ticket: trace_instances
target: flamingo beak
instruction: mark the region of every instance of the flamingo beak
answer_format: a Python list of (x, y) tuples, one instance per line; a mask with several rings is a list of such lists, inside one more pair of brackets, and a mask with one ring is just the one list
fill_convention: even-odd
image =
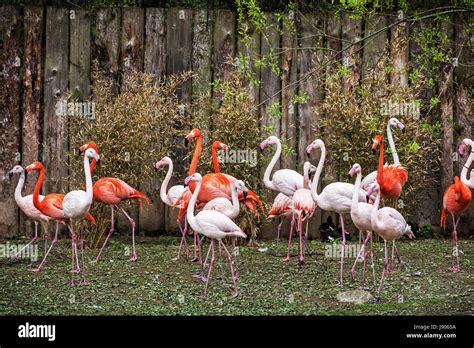
[(404, 127), (401, 129), (403, 134), (407, 133), (406, 132), (406, 128)]
[(465, 147), (463, 143), (461, 146), (460, 144), (458, 151), (461, 157), (463, 157), (463, 156), (465, 152)]
[(11, 171), (8, 173), (9, 179), (11, 181), (13, 174)]
[(78, 155), (76, 156), (80, 157), (81, 155), (81, 148), (78, 148)]
[(248, 191), (247, 193), (247, 191), (243, 191), (243, 196), (245, 201), (247, 198)]
[(259, 145), (261, 150), (262, 150), (268, 145), (267, 140), (264, 140), (264, 141), (259, 144), (261, 145)]
[(100, 155), (97, 155), (95, 156), (96, 162), (99, 166), (101, 161), (101, 160), (99, 156)]
[(188, 147), (189, 143), (189, 141), (187, 137), (184, 139), (185, 148), (186, 147)]

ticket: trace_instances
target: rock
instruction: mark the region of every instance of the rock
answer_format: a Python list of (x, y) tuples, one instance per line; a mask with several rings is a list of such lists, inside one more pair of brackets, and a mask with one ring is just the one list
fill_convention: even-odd
[(338, 301), (342, 302), (360, 304), (367, 303), (372, 300), (372, 296), (369, 292), (362, 290), (351, 290), (353, 291), (349, 291), (338, 293), (336, 297)]

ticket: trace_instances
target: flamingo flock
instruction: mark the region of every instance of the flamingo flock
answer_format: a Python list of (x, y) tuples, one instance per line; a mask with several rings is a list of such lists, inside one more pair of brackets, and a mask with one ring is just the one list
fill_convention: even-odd
[[(404, 131), (406, 127), (397, 118), (391, 118), (387, 124), (387, 137), (393, 159), (393, 164), (384, 163), (384, 138), (380, 135), (374, 136), (372, 147), (374, 154), (379, 150), (377, 170), (371, 172), (363, 178), (361, 166), (355, 162), (348, 174), (355, 179), (355, 183), (333, 182), (321, 188), (322, 174), (327, 154), (323, 140), (317, 139), (307, 145), (306, 152), (309, 158), (315, 153), (320, 153), (317, 167), (306, 161), (301, 174), (289, 167), (273, 171), (282, 154), (282, 142), (275, 136), (271, 136), (261, 142), (260, 147), (262, 151), (270, 145), (275, 145), (275, 151), (263, 174), (263, 183), (266, 188), (277, 193), (267, 217), (269, 219), (291, 217), (287, 251), (284, 262), (289, 262), (293, 229), (296, 229), (299, 241), (298, 264), (304, 265), (303, 238), (303, 222), (310, 220), (318, 208), (327, 212), (337, 213), (342, 231), (342, 241), (338, 283), (342, 287), (344, 279), (344, 266), (347, 233), (345, 220), (348, 215), (359, 232), (360, 249), (351, 270), (351, 281), (355, 279), (357, 261), (363, 257), (361, 286), (365, 280), (367, 260), (369, 255), (376, 301), (379, 301), (386, 275), (394, 270), (394, 257), (398, 260), (401, 270), (404, 265), (396, 242), (404, 236), (413, 239), (414, 235), (409, 224), (397, 209), (397, 202), (408, 179), (408, 170), (401, 165), (392, 134), (392, 126)], [(193, 261), (200, 262), (201, 272), (197, 277), (205, 282), (203, 296), (207, 296), (216, 257), (215, 245), (217, 244), (219, 257), (224, 253), (228, 260), (233, 289), (232, 296), (239, 295), (236, 238), (247, 238), (247, 234), (234, 221), (240, 214), (242, 204), (258, 217), (266, 210), (258, 195), (241, 180), (220, 170), (217, 150), (228, 150), (229, 146), (217, 140), (211, 146), (213, 173), (198, 173), (198, 167), (203, 145), (201, 130), (195, 128), (185, 136), (186, 146), (195, 140), (195, 147), (184, 183), (170, 186), (174, 170), (172, 158), (166, 156), (153, 164), (156, 171), (168, 167), (159, 192), (160, 198), (166, 206), (178, 209), (177, 225), (182, 233), (175, 262), (181, 258), (183, 247), (186, 258), (190, 259), (190, 249), (186, 241), (189, 226), (194, 235)], [(10, 179), (17, 173), (19, 178), (15, 191), (15, 200), (20, 210), (35, 223), (35, 235), (24, 248), (39, 240), (38, 224), (44, 229), (45, 254), (35, 272), (41, 271), (47, 258), (58, 239), (59, 224), (66, 225), (71, 237), (71, 285), (75, 285), (74, 274), (83, 273), (79, 285), (88, 285), (85, 256), (84, 218), (96, 224), (95, 219), (89, 212), (94, 201), (109, 205), (111, 212), (110, 229), (94, 262), (98, 262), (115, 229), (115, 211), (120, 210), (130, 223), (132, 238), (132, 254), (129, 261), (138, 260), (135, 242), (135, 222), (120, 204), (126, 200), (135, 200), (140, 208), (143, 202), (151, 204), (146, 196), (118, 178), (99, 178), (94, 184), (92, 176), (95, 167), (100, 161), (99, 148), (92, 140), (79, 148), (79, 153), (83, 155), (85, 190), (75, 190), (66, 194), (56, 193), (40, 194), (46, 172), (41, 162), (35, 162), (24, 168), (18, 165), (9, 172)], [(468, 208), (472, 198), (471, 190), (474, 186), (474, 169), (467, 178), (474, 156), (474, 142), (465, 138), (459, 148), (460, 156), (471, 151), (459, 177), (455, 175), (454, 184), (445, 189), (441, 214), (441, 226), (446, 227), (447, 216), (451, 215), (453, 227), (452, 236), (453, 249), (451, 271), (461, 272), (458, 244), (458, 225), (460, 217)], [(376, 283), (373, 238), (375, 234), (384, 241), (384, 263), (378, 287)], [(39, 171), (39, 176), (32, 195), (22, 196), (22, 191), (27, 175), (32, 171)], [(51, 221), (56, 222), (56, 232), (48, 248), (48, 228)], [(211, 240), (205, 260), (201, 253), (206, 239)], [(392, 262), (388, 260), (388, 242), (392, 242)], [(387, 200), (393, 200), (393, 207), (381, 206)], [(278, 225), (277, 240), (281, 233), (282, 220)], [(231, 240), (232, 248), (230, 253), (226, 241)], [(79, 263), (78, 242), (81, 254)], [(16, 258), (20, 251), (11, 258)]]

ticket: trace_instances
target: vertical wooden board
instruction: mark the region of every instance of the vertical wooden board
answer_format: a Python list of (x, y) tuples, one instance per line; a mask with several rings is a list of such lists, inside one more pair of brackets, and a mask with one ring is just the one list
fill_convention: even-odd
[(86, 10), (80, 9), (75, 9), (70, 11), (70, 50), (69, 73), (69, 92), (73, 98), (81, 102), (89, 100), (90, 91), (91, 39), (90, 15)]
[(96, 20), (94, 32), (95, 36), (93, 54), (93, 59), (97, 60), (98, 64), (98, 68), (104, 75), (114, 81), (114, 92), (118, 93), (119, 89), (119, 47), (121, 14), (121, 10), (118, 8), (106, 8), (98, 10)]
[(384, 53), (386, 45), (388, 41), (388, 30), (380, 31), (378, 34), (373, 34), (387, 26), (387, 17), (383, 15), (376, 15), (367, 18), (365, 21), (365, 36), (374, 35), (364, 41), (362, 67), (362, 80), (363, 80), (368, 71), (377, 65)]
[(145, 72), (155, 75), (155, 80), (157, 81), (166, 74), (166, 16), (164, 8), (146, 8), (145, 31), (145, 45), (144, 68)]
[(406, 87), (408, 84), (408, 63), (409, 51), (408, 28), (407, 23), (403, 22), (391, 28), (390, 32), (391, 38), (391, 58), (393, 66), (391, 74), (391, 83), (396, 86), (401, 87)]
[[(128, 74), (134, 70), (143, 70), (144, 62), (144, 8), (124, 8), (122, 11), (122, 27), (120, 59), (121, 68), (123, 76)], [(126, 87), (122, 85), (121, 88)]]
[(215, 21), (213, 37), (214, 50), (213, 57), (214, 81), (218, 80), (225, 81), (227, 80), (228, 72), (230, 68), (229, 59), (231, 60), (230, 64), (231, 64), (235, 54), (235, 16), (233, 11), (227, 10), (217, 10), (215, 16)]
[(297, 94), (297, 80), (298, 76), (297, 55), (297, 40), (296, 25), (293, 15), (283, 21), (282, 50), (282, 101), (281, 138), (294, 153), (281, 157), (281, 168), (296, 169), (296, 158), (298, 153), (297, 142), (297, 107), (294, 102), (294, 99)]
[[(146, 73), (153, 74), (156, 83), (163, 77), (166, 72), (166, 23), (165, 10), (161, 8), (147, 8), (145, 20), (145, 43), (144, 70)], [(147, 195), (150, 200), (151, 205), (144, 205), (142, 210), (139, 213), (139, 222), (140, 230), (144, 232), (161, 231), (165, 229), (165, 206), (159, 196), (160, 183), (158, 177), (140, 184), (140, 190)]]
[(47, 7), (46, 18), (46, 38), (44, 80), (44, 106), (43, 159), (46, 175), (44, 188), (46, 192), (51, 193), (56, 192), (63, 193), (68, 191), (68, 184), (65, 179), (68, 175), (67, 159), (68, 145), (68, 120), (67, 116), (56, 112), (56, 104), (58, 100), (62, 100), (67, 97), (68, 81), (69, 26), (69, 12), (67, 8), (53, 7)]
[[(299, 37), (298, 42), (299, 47), (298, 56), (299, 78), (301, 81), (299, 85), (299, 93), (308, 96), (308, 102), (298, 105), (298, 171), (302, 174), (302, 168), (304, 163), (307, 159), (306, 152), (306, 148), (309, 143), (315, 140), (315, 131), (319, 129), (319, 123), (321, 116), (321, 104), (323, 97), (323, 92), (320, 77), (325, 70), (323, 72), (319, 67), (322, 63), (324, 55), (323, 42), (324, 20), (321, 15), (309, 14), (299, 19), (298, 28)], [(321, 222), (321, 211), (318, 209), (315, 216), (309, 221), (309, 234), (314, 239), (319, 233), (318, 229)], [(308, 77), (308, 73), (315, 71), (317, 72)]]
[[(168, 55), (167, 53), (166, 65), (167, 75), (175, 74), (191, 70), (192, 49), (193, 11), (189, 9), (170, 8), (167, 12), (166, 38)], [(181, 178), (185, 176), (185, 169), (188, 163), (184, 160), (186, 152), (182, 147), (177, 147), (176, 152), (175, 167), (176, 175)], [(185, 104), (191, 102), (192, 85), (192, 81), (187, 81), (177, 88), (177, 95), (181, 103)], [(165, 219), (165, 227), (167, 232), (179, 232), (176, 222), (176, 209), (171, 209), (166, 206)], [(185, 134), (189, 130), (183, 130), (183, 139)]]
[(249, 38), (248, 42), (245, 42), (243, 37), (237, 36), (237, 53), (241, 64), (245, 64), (245, 69), (248, 69), (251, 73), (251, 77), (246, 80), (246, 89), (248, 93), (252, 96), (256, 104), (260, 103), (259, 102), (259, 90), (260, 72), (260, 68), (256, 66), (255, 61), (260, 56), (261, 42), (261, 37), (260, 33), (255, 31), (254, 27), (248, 22), (249, 32)]
[(0, 7), (0, 47), (2, 47), (0, 54), (0, 65), (2, 68), (2, 74), (0, 74), (0, 85), (4, 87), (0, 89), (0, 105), (2, 112), (0, 119), (0, 137), (1, 141), (0, 154), (0, 236), (5, 237), (10, 237), (17, 233), (18, 227), (18, 218), (16, 205), (14, 199), (14, 192), (16, 180), (10, 182), (8, 178), (8, 173), (20, 160), (20, 156), (19, 152), (20, 146), (19, 142), (20, 138), (20, 68), (22, 64), (20, 46), (19, 21), (20, 17), (19, 8), (7, 5)]
[[(22, 66), (23, 86), (23, 94), (22, 149), (22, 163), (24, 167), (39, 159), (40, 127), (40, 113), (42, 84), (41, 61), (42, 36), (43, 30), (43, 7), (37, 7), (27, 6), (24, 10), (24, 61)], [(32, 233), (33, 224), (29, 221), (25, 222), (24, 215), (20, 213), (21, 223), (21, 229), (26, 229), (28, 235)], [(35, 180), (29, 179), (25, 184), (24, 194), (31, 194), (33, 191)]]
[(344, 86), (347, 90), (351, 90), (353, 91), (358, 84), (360, 79), (361, 63), (361, 54), (360, 49), (361, 45), (360, 41), (362, 37), (362, 21), (360, 20), (350, 18), (348, 14), (343, 14), (342, 37), (342, 47), (344, 51), (342, 55), (343, 63), (346, 67), (351, 67), (352, 71), (348, 76), (344, 78)]

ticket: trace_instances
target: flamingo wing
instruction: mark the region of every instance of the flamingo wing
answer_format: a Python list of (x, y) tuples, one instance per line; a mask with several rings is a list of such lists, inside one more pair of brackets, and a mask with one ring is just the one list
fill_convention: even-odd
[(307, 215), (311, 215), (314, 211), (316, 207), (315, 203), (312, 198), (310, 189), (300, 189), (296, 191), (295, 190), (292, 201), (292, 207), (294, 211), (299, 212), (303, 212)]
[(202, 211), (195, 216), (195, 222), (198, 227), (198, 232), (205, 235), (210, 238), (218, 239), (222, 239), (226, 234), (234, 232), (234, 233), (243, 232), (231, 219), (221, 213), (214, 210), (206, 210)]
[(377, 171), (374, 171), (365, 176), (361, 182), (361, 188), (365, 190), (366, 191), (369, 189), (370, 185), (376, 181), (377, 175)]
[(174, 185), (168, 189), (167, 195), (173, 205), (176, 202), (183, 193), (185, 190), (189, 191), (189, 188), (185, 188), (183, 185)]
[(279, 193), (275, 198), (268, 216), (270, 218), (277, 216), (284, 215), (288, 215), (292, 212), (290, 207), (292, 203), (292, 201), (289, 197), (282, 193)]
[(234, 216), (229, 216), (234, 214), (232, 214), (233, 207), (232, 203), (227, 199), (225, 198), (215, 198), (204, 205), (203, 210), (214, 210), (219, 212), (225, 215), (230, 218), (234, 218)]
[(396, 210), (389, 207), (385, 207), (377, 211), (377, 225), (384, 228), (383, 238), (390, 240), (395, 240), (401, 238), (406, 228), (406, 222), (402, 215)]
[(303, 176), (295, 171), (288, 169), (282, 169), (277, 171), (273, 174), (272, 181), (279, 191), (289, 196), (293, 195), (295, 191), (303, 187)]

